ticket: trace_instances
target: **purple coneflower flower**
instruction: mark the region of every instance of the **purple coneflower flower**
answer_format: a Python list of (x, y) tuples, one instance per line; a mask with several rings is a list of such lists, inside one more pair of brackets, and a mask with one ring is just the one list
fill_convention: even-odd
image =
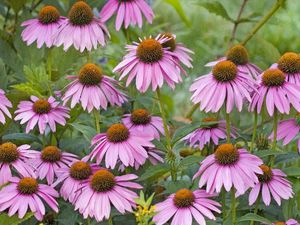
[(2, 124), (6, 124), (4, 123), (6, 122), (5, 115), (9, 117), (10, 119), (11, 117), (11, 115), (8, 109), (12, 107), (12, 104), (5, 95), (5, 93), (1, 88), (0, 91), (0, 121)]
[(134, 42), (133, 45), (127, 45), (128, 54), (124, 57), (123, 61), (116, 66), (113, 71), (116, 72), (120, 72), (121, 74), (120, 80), (121, 80), (128, 75), (126, 86), (130, 84), (135, 77), (136, 80), (136, 88), (142, 93), (146, 92), (151, 83), (153, 92), (158, 88), (162, 87), (165, 80), (170, 87), (174, 89), (176, 83), (182, 82), (182, 79), (180, 73), (184, 71), (179, 64), (175, 54), (162, 46), (163, 43), (169, 40), (168, 38), (158, 35), (155, 39), (150, 37), (144, 40), (140, 39), (140, 43)]
[(145, 0), (129, 0), (131, 1), (125, 0), (108, 0), (100, 12), (100, 18), (105, 22), (110, 19), (113, 15), (113, 14), (117, 13), (116, 21), (115, 26), (117, 31), (119, 31), (123, 23), (126, 30), (129, 26), (130, 25), (134, 25), (135, 27), (136, 23), (141, 29), (143, 22), (142, 14), (143, 15), (144, 15), (147, 21), (151, 24), (154, 16), (154, 14), (151, 8), (146, 2)]
[(64, 199), (66, 201), (68, 200), (69, 202), (74, 203), (80, 192), (81, 191), (77, 191), (82, 188), (84, 182), (86, 182), (91, 175), (97, 170), (100, 168), (94, 164), (90, 164), (86, 162), (82, 161), (76, 161), (69, 167), (64, 167), (60, 168), (57, 172), (58, 176), (57, 175), (58, 178), (52, 186), (55, 186), (60, 183), (63, 182), (63, 183), (60, 189), (60, 194)]
[(162, 45), (162, 46), (175, 54), (177, 59), (182, 63), (189, 68), (191, 68), (193, 67), (191, 63), (193, 61), (190, 55), (193, 54), (194, 54), (194, 52), (187, 48), (181, 43), (177, 43), (176, 40), (176, 35), (175, 35), (171, 33), (163, 33), (159, 35), (162, 37), (168, 38), (168, 41), (164, 42)]
[(68, 76), (69, 79), (73, 80), (67, 87), (66, 91), (62, 98), (65, 105), (69, 100), (71, 103), (71, 109), (80, 102), (84, 110), (88, 110), (90, 113), (94, 108), (98, 110), (102, 108), (106, 110), (108, 104), (121, 106), (127, 100), (126, 95), (121, 92), (114, 86), (119, 85), (117, 81), (103, 74), (101, 68), (94, 64), (88, 63), (83, 66), (80, 70), (78, 76)]
[(224, 104), (226, 107), (226, 112), (230, 113), (235, 105), (240, 112), (243, 106), (244, 101), (245, 97), (250, 103), (251, 97), (250, 93), (256, 90), (255, 81), (244, 72), (239, 69), (233, 62), (229, 61), (222, 61), (217, 63), (209, 74), (197, 78), (190, 88), (190, 91), (194, 92), (191, 99), (194, 104), (200, 103), (200, 111), (205, 110), (205, 112), (218, 112)]
[(115, 176), (107, 170), (101, 169), (94, 173), (89, 179), (83, 186), (74, 205), (75, 205), (75, 210), (78, 210), (82, 214), (84, 218), (91, 217), (91, 218), (95, 217), (95, 219), (99, 222), (110, 217), (111, 209), (112, 204), (122, 215), (127, 211), (132, 213), (132, 208), (136, 206), (134, 199), (138, 198), (137, 194), (127, 188), (142, 189), (143, 187), (136, 183), (129, 181), (137, 178), (137, 175), (129, 174), (121, 176)]
[(145, 109), (136, 109), (130, 114), (125, 114), (123, 119), (122, 120), (123, 123), (127, 128), (131, 130), (135, 130), (138, 132), (144, 133), (150, 136), (154, 139), (160, 139), (160, 133), (164, 135), (164, 130), (163, 123), (161, 117), (155, 116), (150, 115), (148, 111)]
[(35, 167), (36, 173), (39, 179), (44, 180), (42, 179), (46, 178), (48, 184), (52, 184), (56, 175), (57, 178), (59, 175), (59, 170), (62, 168), (69, 168), (70, 164), (76, 160), (77, 160), (77, 156), (73, 154), (65, 152), (63, 152), (58, 148), (55, 146), (48, 146), (44, 148), (43, 148), (41, 152), (37, 152), (36, 151), (35, 156), (36, 157), (31, 160), (32, 165)]
[(291, 184), (288, 180), (284, 178), (287, 175), (278, 169), (272, 169), (269, 167), (265, 165), (261, 165), (260, 167), (263, 172), (263, 174), (258, 174), (257, 176), (259, 181), (251, 191), (249, 197), (249, 205), (252, 205), (257, 199), (261, 192), (263, 203), (264, 201), (265, 205), (269, 206), (271, 201), (271, 193), (274, 200), (278, 203), (276, 204), (281, 205), (281, 198), (286, 200), (293, 197), (293, 192)]
[(219, 194), (223, 186), (227, 192), (233, 187), (236, 189), (238, 194), (243, 194), (248, 188), (253, 187), (259, 182), (256, 174), (261, 174), (263, 173), (259, 166), (263, 164), (262, 160), (256, 156), (251, 154), (245, 149), (237, 149), (234, 145), (230, 144), (222, 144), (218, 146), (214, 154), (210, 155), (203, 160), (200, 167), (199, 171), (194, 175), (193, 179), (201, 176), (199, 183), (199, 188), (203, 187), (206, 183), (206, 191), (210, 193), (217, 192)]
[(300, 222), (299, 224), (296, 220), (292, 219), (287, 220), (289, 221), (283, 222), (276, 222), (269, 225), (300, 225)]
[(31, 101), (21, 101), (18, 106), (18, 110), (14, 111), (16, 115), (15, 120), (21, 120), (19, 124), (23, 124), (27, 122), (26, 133), (28, 133), (38, 124), (40, 134), (44, 134), (44, 133), (48, 124), (52, 132), (56, 132), (56, 123), (57, 123), (63, 126), (66, 124), (66, 118), (69, 118), (69, 109), (61, 105), (51, 96), (47, 99), (39, 98), (35, 96), (30, 96)]
[[(186, 136), (183, 140), (187, 141), (190, 145), (191, 147), (195, 147), (199, 146), (200, 150), (202, 150), (206, 144), (213, 143), (216, 145), (218, 145), (220, 139), (226, 139), (226, 124), (225, 120), (219, 120), (216, 118), (205, 118), (201, 121), (204, 122), (216, 122), (216, 124), (206, 126), (206, 127), (199, 128), (194, 131)], [(235, 131), (232, 127), (231, 131), (232, 130), (231, 136), (232, 138), (236, 138)]]
[(66, 52), (72, 44), (76, 50), (80, 50), (82, 53), (85, 49), (91, 52), (92, 48), (97, 49), (99, 43), (103, 48), (106, 44), (106, 39), (110, 38), (110, 35), (104, 23), (100, 19), (95, 17), (91, 7), (87, 3), (83, 1), (77, 1), (71, 8), (68, 15), (68, 19), (62, 24), (57, 32), (55, 40), (54, 45), (59, 46), (63, 45)]
[(157, 214), (152, 218), (156, 225), (161, 225), (165, 224), (173, 217), (171, 224), (174, 225), (191, 225), (194, 218), (198, 224), (202, 225), (206, 224), (204, 216), (212, 220), (216, 220), (216, 219), (213, 213), (219, 213), (221, 212), (218, 207), (220, 207), (219, 203), (208, 198), (217, 196), (216, 195), (207, 193), (203, 190), (197, 190), (193, 191), (186, 189), (179, 189), (176, 193), (171, 195), (164, 201), (160, 203), (156, 204), (156, 210)]
[(17, 146), (11, 142), (7, 142), (0, 145), (0, 186), (1, 186), (9, 181), (9, 180), (12, 176), (12, 168), (16, 171), (17, 171), (19, 175), (24, 176), (30, 176), (34, 177), (35, 176), (34, 169), (28, 162), (29, 159), (34, 158), (36, 151), (32, 150), (30, 150), (30, 146), (29, 145), (25, 145)]
[(300, 95), (300, 86), (286, 81), (286, 77), (282, 71), (278, 69), (267, 69), (259, 78), (259, 84), (258, 91), (253, 94), (251, 105), (250, 103), (249, 110), (252, 111), (257, 110), (258, 113), (260, 113), (264, 104), (265, 105), (270, 116), (273, 116), (274, 110), (278, 110), (281, 113), (289, 114), (290, 110), (290, 104), (298, 111), (300, 111), (300, 101), (299, 97)]
[(288, 82), (300, 85), (300, 58), (299, 54), (292, 52), (288, 52), (281, 56), (281, 57), (278, 61), (278, 62), (272, 65), (271, 68), (274, 69), (279, 69), (286, 75), (286, 79)]
[(101, 133), (96, 135), (92, 140), (92, 146), (94, 146), (92, 152), (84, 158), (92, 160), (96, 157), (97, 164), (100, 164), (105, 156), (105, 163), (106, 167), (114, 169), (119, 160), (125, 167), (129, 166), (133, 167), (136, 161), (139, 165), (143, 165), (148, 157), (148, 154), (145, 148), (147, 147), (151, 148), (155, 146), (150, 141), (154, 139), (147, 134), (139, 132), (135, 130), (129, 130), (125, 125), (121, 124), (112, 124), (105, 133)]
[(12, 216), (18, 212), (18, 216), (21, 220), (29, 210), (33, 213), (37, 220), (41, 221), (45, 213), (45, 207), (44, 202), (53, 210), (57, 213), (59, 210), (57, 201), (54, 199), (59, 197), (59, 195), (55, 189), (47, 185), (38, 183), (37, 180), (31, 177), (27, 177), (21, 178), (13, 177), (9, 180), (10, 184), (4, 187), (0, 191), (0, 211), (2, 212), (8, 209), (8, 215)]
[(57, 32), (60, 26), (62, 25), (66, 18), (61, 16), (60, 15), (59, 11), (53, 6), (44, 6), (40, 11), (38, 17), (38, 18), (28, 20), (22, 23), (21, 26), (25, 26), (26, 27), (23, 31), (21, 35), (23, 40), (28, 44), (26, 45), (30, 45), (34, 42), (37, 41), (37, 47), (40, 48), (45, 44), (48, 48), (52, 47), (54, 44), (55, 35)]
[(232, 62), (237, 66), (238, 70), (242, 72), (247, 74), (255, 80), (256, 80), (259, 74), (261, 74), (262, 70), (256, 66), (256, 65), (249, 62), (249, 57), (247, 49), (244, 46), (240, 45), (235, 45), (227, 52), (226, 56), (219, 59), (218, 60), (207, 63), (205, 66), (211, 67), (222, 61), (224, 61), (228, 60)]

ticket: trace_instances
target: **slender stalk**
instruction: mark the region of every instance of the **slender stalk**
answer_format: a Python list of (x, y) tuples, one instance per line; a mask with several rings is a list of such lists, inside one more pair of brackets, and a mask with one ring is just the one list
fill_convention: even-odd
[(254, 113), (254, 118), (253, 131), (251, 143), (250, 152), (252, 152), (254, 147), (255, 137), (256, 139), (257, 128), (258, 114), (256, 109)]
[(100, 133), (101, 129), (100, 131), (100, 117), (99, 113), (97, 109), (95, 109), (93, 110), (94, 116), (96, 129), (97, 133)]
[[(259, 196), (256, 201), (255, 208), (253, 213), (256, 215), (258, 211), (259, 204), (260, 202), (261, 196)], [(252, 220), (251, 219), (250, 225), (254, 225), (254, 221)]]
[(230, 122), (230, 114), (228, 113), (226, 113), (226, 127), (227, 139), (227, 143), (230, 143), (231, 141), (231, 136), (230, 133), (231, 135), (230, 129), (230, 125), (231, 127)]
[(87, 61), (87, 63), (91, 63), (92, 62), (92, 58), (88, 50), (86, 53)]
[(89, 217), (87, 219), (87, 225), (91, 225), (91, 221)]
[(110, 216), (108, 221), (109, 225), (113, 225), (113, 221), (112, 216)]
[(234, 188), (232, 188), (231, 193), (231, 204), (232, 220), (232, 225), (236, 225), (236, 200)]
[(199, 103), (198, 103), (194, 105), (188, 112), (185, 117), (188, 119), (192, 119), (191, 118), (193, 114), (199, 106)]
[(260, 29), (275, 13), (284, 3), (287, 0), (277, 0), (276, 2), (267, 14), (260, 20), (248, 34), (244, 40), (243, 40), (241, 44), (244, 45), (248, 44), (247, 43)]
[(226, 207), (226, 192), (224, 188), (223, 188), (221, 192), (222, 202), (222, 210), (223, 224), (225, 220), (227, 216), (226, 212), (227, 214)]
[[(274, 150), (275, 152), (277, 145), (277, 136), (278, 120), (278, 112), (276, 108), (274, 111), (274, 119), (273, 132), (274, 136), (273, 134), (272, 150)], [(274, 155), (271, 156), (270, 165), (272, 166), (274, 165), (275, 157)]]
[(48, 85), (49, 93), (51, 96), (52, 92), (51, 88), (52, 74), (52, 48), (49, 48), (48, 54), (47, 57), (47, 63), (48, 79), (49, 84), (48, 82)]

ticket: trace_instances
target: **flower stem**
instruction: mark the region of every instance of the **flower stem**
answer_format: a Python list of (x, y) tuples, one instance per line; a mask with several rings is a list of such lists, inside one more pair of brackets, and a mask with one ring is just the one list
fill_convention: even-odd
[(49, 84), (48, 82), (48, 84), (49, 94), (52, 95), (51, 85), (52, 77), (52, 48), (49, 48), (48, 54), (47, 57), (47, 63), (48, 79)]
[(91, 222), (89, 216), (87, 219), (87, 225), (91, 225)]
[(100, 131), (100, 117), (99, 113), (97, 109), (94, 109), (93, 111), (95, 120), (95, 124), (97, 133), (100, 133), (101, 129)]
[[(255, 208), (253, 213), (256, 215), (258, 211), (259, 204), (260, 202), (261, 196), (259, 196), (256, 201)], [(250, 225), (254, 225), (254, 221), (252, 220), (251, 219)]]
[(223, 222), (223, 224), (227, 216), (226, 211), (226, 192), (224, 188), (223, 188), (221, 192), (222, 202), (222, 210)]
[(232, 220), (232, 225), (236, 225), (236, 200), (234, 188), (232, 188), (231, 191), (231, 204)]
[[(278, 112), (276, 108), (274, 111), (274, 118), (273, 133), (273, 137), (272, 150), (275, 151), (277, 146), (277, 136), (278, 120)], [(270, 165), (272, 166), (274, 165), (275, 157), (274, 155), (271, 156)]]
[(287, 0), (277, 0), (276, 2), (267, 14), (259, 21), (249, 33), (246, 37), (242, 42), (241, 44), (243, 45), (247, 45), (246, 44), (260, 29), (273, 15), (284, 3)]
[(250, 152), (252, 152), (254, 147), (255, 137), (256, 139), (257, 127), (258, 114), (256, 109), (254, 113), (254, 118), (253, 131), (251, 143)]
[(198, 103), (194, 105), (188, 112), (185, 117), (188, 119), (192, 119), (191, 118), (193, 114), (199, 106), (199, 103)]
[(227, 139), (227, 143), (230, 143), (231, 142), (231, 138), (230, 125), (231, 127), (230, 122), (230, 114), (228, 113), (226, 113), (226, 127)]
[(108, 221), (109, 225), (113, 225), (113, 221), (112, 216), (110, 216)]

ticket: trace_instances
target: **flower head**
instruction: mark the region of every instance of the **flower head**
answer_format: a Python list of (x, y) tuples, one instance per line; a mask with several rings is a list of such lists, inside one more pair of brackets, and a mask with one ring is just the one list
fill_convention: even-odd
[(47, 185), (43, 184), (39, 184), (35, 178), (29, 177), (18, 178), (16, 177), (11, 177), (9, 180), (10, 184), (4, 187), (0, 191), (0, 211), (2, 212), (8, 209), (8, 215), (12, 216), (18, 212), (18, 216), (21, 220), (29, 210), (34, 213), (37, 220), (41, 221), (45, 213), (45, 202), (53, 211), (58, 212), (59, 210), (57, 201), (54, 199), (59, 197), (59, 195), (55, 189)]
[(11, 117), (11, 115), (8, 109), (9, 108), (13, 107), (12, 106), (11, 102), (8, 99), (5, 95), (5, 93), (1, 88), (0, 90), (0, 121), (2, 124), (6, 124), (4, 123), (6, 122), (5, 115), (9, 117), (10, 119)]
[(289, 114), (290, 110), (290, 105), (292, 105), (296, 110), (300, 111), (300, 101), (298, 96), (300, 95), (300, 86), (289, 82), (286, 80), (286, 76), (281, 70), (277, 69), (267, 69), (259, 78), (259, 84), (258, 91), (254, 93), (249, 109), (251, 111), (256, 110), (259, 114), (261, 111), (263, 106), (265, 105), (270, 116), (273, 116), (274, 110), (278, 110), (281, 113), (285, 114)]
[(37, 176), (42, 180), (46, 178), (48, 184), (52, 184), (54, 182), (54, 178), (59, 176), (59, 170), (63, 168), (69, 168), (69, 165), (76, 160), (77, 160), (77, 156), (73, 154), (65, 152), (62, 152), (58, 147), (54, 146), (48, 146), (44, 148), (43, 148), (41, 152), (36, 152), (35, 154), (35, 158), (32, 159), (31, 162), (35, 168)]
[(217, 195), (207, 193), (203, 190), (192, 191), (188, 189), (179, 189), (176, 193), (171, 195), (164, 201), (156, 205), (156, 210), (157, 214), (152, 218), (156, 225), (162, 225), (167, 223), (173, 216), (172, 224), (181, 225), (191, 225), (194, 218), (198, 224), (206, 224), (204, 216), (212, 220), (215, 220), (214, 212), (219, 213), (221, 212), (218, 207), (222, 206), (217, 202), (208, 198), (216, 196)]
[(208, 63), (205, 65), (210, 67), (214, 66), (219, 62), (228, 60), (232, 62), (238, 67), (239, 71), (243, 72), (244, 73), (256, 80), (258, 76), (262, 72), (261, 69), (256, 66), (256, 65), (249, 62), (249, 57), (247, 49), (242, 45), (235, 45), (227, 51), (226, 56), (219, 59)]
[(129, 181), (137, 178), (137, 176), (130, 174), (125, 175), (121, 176), (116, 176), (109, 171), (104, 169), (100, 169), (93, 174), (83, 185), (79, 192), (77, 199), (74, 203), (76, 211), (77, 209), (82, 214), (84, 218), (90, 217), (94, 218), (99, 222), (105, 219), (109, 218), (111, 211), (111, 204), (122, 214), (126, 212), (132, 212), (132, 207), (136, 206), (134, 199), (138, 198), (137, 194), (127, 188), (140, 189), (143, 187), (136, 183)]
[(92, 152), (85, 158), (91, 160), (96, 159), (97, 164), (100, 164), (105, 156), (105, 163), (106, 167), (114, 169), (116, 165), (119, 161), (126, 167), (130, 166), (133, 167), (135, 163), (143, 165), (148, 157), (148, 154), (145, 148), (148, 147), (155, 147), (150, 141), (154, 138), (147, 134), (139, 132), (135, 130), (128, 129), (125, 125), (121, 124), (113, 124), (107, 129), (106, 133), (101, 133), (95, 136), (92, 140), (92, 146), (94, 146)]
[(65, 20), (57, 32), (55, 40), (55, 45), (59, 46), (63, 45), (66, 52), (73, 44), (76, 50), (80, 50), (81, 53), (86, 49), (87, 51), (91, 51), (93, 47), (96, 50), (99, 43), (103, 48), (106, 44), (106, 39), (110, 38), (110, 35), (104, 23), (100, 19), (95, 17), (91, 7), (84, 1), (77, 1), (71, 8), (68, 15), (68, 19)]
[(39, 11), (38, 18), (31, 19), (24, 22), (20, 25), (25, 27), (21, 35), (23, 40), (28, 44), (26, 45), (30, 45), (34, 42), (37, 41), (37, 47), (40, 48), (45, 44), (47, 48), (53, 47), (54, 43), (55, 35), (59, 28), (64, 22), (67, 18), (60, 16), (60, 15), (59, 11), (53, 6), (45, 6)]
[(108, 0), (100, 12), (100, 18), (105, 22), (111, 18), (115, 13), (117, 14), (116, 19), (115, 26), (117, 31), (119, 31), (123, 23), (124, 25), (125, 30), (126, 29), (131, 25), (135, 26), (136, 25), (141, 28), (143, 23), (143, 20), (142, 15), (145, 15), (144, 16), (148, 22), (148, 23), (152, 23), (153, 18), (154, 14), (151, 8), (146, 2), (145, 0), (112, 0)]
[(279, 205), (281, 205), (281, 199), (286, 199), (292, 198), (293, 194), (291, 183), (286, 179), (285, 180), (286, 175), (281, 170), (277, 169), (273, 169), (265, 165), (261, 165), (260, 167), (263, 172), (263, 174), (259, 174), (257, 175), (259, 182), (253, 188), (250, 193), (249, 198), (249, 204), (252, 205), (257, 199), (260, 194), (261, 194), (263, 202), (268, 206), (269, 204), (270, 206), (271, 199), (271, 195), (277, 203)]
[(229, 61), (222, 61), (217, 63), (209, 74), (197, 78), (190, 88), (190, 91), (194, 92), (191, 99), (194, 104), (200, 103), (200, 110), (204, 110), (206, 112), (218, 112), (224, 104), (226, 107), (226, 112), (230, 113), (235, 105), (240, 112), (242, 109), (245, 98), (250, 102), (251, 98), (250, 94), (256, 90), (255, 83), (253, 79), (249, 77), (246, 73), (240, 70), (233, 62)]
[(155, 38), (150, 37), (143, 40), (140, 38), (140, 43), (134, 42), (134, 44), (126, 46), (128, 53), (124, 58), (123, 61), (116, 66), (113, 71), (121, 73), (120, 81), (121, 80), (128, 75), (126, 86), (130, 84), (135, 77), (136, 79), (136, 88), (141, 92), (146, 92), (151, 83), (152, 85), (152, 90), (155, 91), (159, 87), (163, 87), (164, 79), (171, 88), (175, 88), (175, 84), (181, 82), (182, 80), (180, 73), (185, 71), (180, 67), (177, 59), (175, 54), (170, 51), (162, 46), (163, 43), (169, 40), (168, 38), (159, 35)]
[(257, 174), (262, 174), (262, 170), (258, 167), (264, 162), (256, 156), (251, 154), (245, 149), (237, 149), (234, 145), (230, 144), (222, 144), (217, 147), (214, 154), (210, 155), (203, 160), (200, 167), (199, 171), (195, 174), (193, 179), (200, 177), (199, 184), (200, 189), (206, 184), (206, 191), (212, 194), (215, 190), (218, 194), (223, 186), (228, 193), (233, 186), (237, 191), (237, 193), (242, 194), (249, 188), (255, 186), (258, 181)]
[(56, 131), (56, 123), (57, 123), (63, 126), (66, 124), (66, 118), (69, 118), (69, 109), (60, 105), (51, 95), (48, 99), (40, 98), (35, 96), (31, 96), (29, 101), (21, 101), (18, 106), (18, 110), (14, 111), (16, 115), (15, 120), (21, 120), (20, 123), (23, 124), (27, 122), (26, 133), (28, 133), (38, 124), (40, 134), (44, 134), (47, 126), (48, 125), (53, 133)]
[(73, 80), (67, 87), (66, 91), (62, 98), (65, 105), (69, 100), (71, 103), (71, 109), (80, 102), (84, 110), (88, 110), (89, 113), (94, 109), (98, 109), (102, 108), (106, 110), (108, 104), (121, 106), (127, 100), (126, 95), (119, 91), (116, 87), (119, 83), (117, 81), (103, 74), (102, 69), (98, 66), (92, 63), (88, 63), (81, 67), (78, 76), (68, 76), (69, 79)]
[(15, 171), (21, 176), (30, 176), (35, 177), (34, 168), (28, 163), (29, 159), (34, 158), (36, 151), (30, 149), (30, 145), (24, 145), (18, 146), (11, 142), (5, 142), (0, 145), (0, 186), (1, 186), (9, 181), (9, 180), (12, 176), (13, 171)]

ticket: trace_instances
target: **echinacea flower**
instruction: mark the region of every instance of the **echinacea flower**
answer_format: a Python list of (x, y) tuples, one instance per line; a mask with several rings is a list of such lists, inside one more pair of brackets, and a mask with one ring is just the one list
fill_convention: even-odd
[(67, 87), (66, 91), (62, 98), (64, 105), (69, 101), (71, 102), (70, 106), (73, 107), (80, 102), (84, 110), (88, 109), (88, 113), (95, 109), (99, 110), (101, 108), (106, 110), (108, 104), (121, 106), (127, 100), (126, 95), (119, 91), (116, 87), (119, 83), (117, 81), (103, 74), (102, 69), (96, 65), (91, 63), (87, 63), (80, 70), (78, 76), (68, 76), (69, 79), (73, 80)]
[(100, 19), (95, 17), (91, 7), (87, 3), (83, 1), (77, 1), (71, 8), (68, 15), (68, 19), (66, 19), (57, 32), (55, 40), (54, 45), (59, 46), (63, 45), (65, 52), (73, 45), (76, 50), (82, 52), (86, 49), (87, 51), (91, 51), (93, 47), (96, 50), (99, 43), (103, 48), (106, 44), (106, 41), (110, 36), (109, 32), (106, 27), (104, 23)]
[(191, 86), (189, 91), (193, 92), (191, 99), (194, 104), (200, 103), (200, 111), (204, 110), (206, 112), (218, 112), (224, 104), (226, 108), (226, 112), (230, 113), (235, 105), (240, 112), (243, 106), (244, 100), (247, 99), (250, 103), (251, 97), (250, 93), (256, 90), (255, 83), (253, 79), (246, 73), (240, 70), (233, 62), (229, 61), (222, 61), (217, 63), (209, 74), (197, 78)]
[[(296, 118), (287, 119), (287, 120), (280, 121), (278, 125), (277, 136), (277, 140), (283, 140), (283, 145), (287, 145), (289, 143), (299, 134), (300, 130), (300, 117), (299, 113), (297, 113)], [(300, 154), (300, 139), (298, 139), (298, 151)], [(271, 136), (270, 134), (270, 139), (273, 139), (274, 137), (274, 133), (272, 132)]]
[(181, 72), (186, 73), (179, 64), (175, 54), (162, 46), (163, 43), (169, 40), (168, 38), (158, 35), (155, 39), (151, 37), (150, 38), (140, 39), (140, 43), (134, 42), (133, 45), (127, 45), (127, 49), (128, 53), (120, 63), (114, 68), (113, 72), (118, 72), (121, 74), (120, 79), (121, 80), (128, 75), (126, 86), (127, 86), (133, 81), (134, 77), (136, 81), (136, 88), (142, 93), (146, 92), (151, 83), (153, 92), (158, 88), (161, 88), (165, 80), (170, 87), (174, 89), (176, 83), (183, 82), (180, 74)]
[(236, 189), (238, 194), (243, 194), (248, 188), (253, 187), (259, 182), (258, 179), (257, 174), (261, 174), (263, 173), (259, 166), (263, 164), (262, 160), (256, 156), (251, 154), (245, 149), (237, 149), (234, 145), (230, 144), (222, 144), (217, 147), (214, 154), (207, 156), (201, 163), (199, 171), (194, 175), (193, 179), (200, 177), (199, 184), (199, 188), (203, 187), (206, 183), (206, 191), (210, 193), (217, 192), (219, 194), (223, 186), (228, 193), (232, 187)]
[(8, 215), (12, 216), (18, 212), (19, 219), (23, 218), (29, 209), (33, 213), (36, 219), (40, 221), (42, 220), (45, 213), (45, 203), (53, 210), (57, 213), (59, 211), (57, 202), (55, 198), (58, 198), (59, 196), (58, 192), (53, 188), (47, 185), (43, 184), (39, 184), (35, 178), (30, 177), (26, 177), (22, 178), (13, 177), (8, 181), (10, 182), (7, 186), (3, 187), (0, 191), (0, 211), (3, 212), (8, 210)]
[(136, 161), (139, 165), (143, 165), (148, 157), (148, 154), (145, 148), (148, 147), (150, 148), (155, 146), (150, 142), (153, 138), (147, 134), (139, 132), (135, 130), (129, 130), (125, 125), (121, 124), (112, 124), (105, 133), (97, 134), (92, 140), (93, 151), (87, 156), (84, 158), (92, 160), (96, 157), (96, 163), (100, 164), (105, 156), (105, 163), (106, 167), (114, 169), (117, 163), (120, 162), (126, 167), (130, 166), (133, 167)]
[(207, 193), (203, 190), (198, 190), (192, 191), (188, 189), (179, 189), (176, 193), (171, 195), (164, 201), (160, 203), (156, 204), (156, 209), (154, 210), (158, 213), (152, 218), (156, 225), (162, 225), (167, 223), (173, 216), (172, 222), (169, 224), (176, 225), (192, 225), (193, 219), (194, 218), (198, 224), (202, 225), (206, 224), (204, 216), (212, 220), (216, 220), (214, 213), (220, 213), (220, 204), (215, 201), (210, 199), (210, 197), (214, 197), (217, 195)]
[(154, 15), (154, 14), (151, 8), (146, 2), (145, 0), (108, 0), (106, 4), (103, 7), (99, 14), (101, 19), (105, 22), (110, 19), (113, 15), (113, 14), (117, 13), (115, 25), (116, 30), (119, 31), (122, 25), (123, 23), (126, 30), (130, 25), (138, 25), (139, 28), (141, 28), (143, 23), (143, 19), (142, 14), (151, 25)]
[(283, 222), (276, 222), (268, 225), (300, 225), (300, 222), (299, 224), (296, 220), (292, 219), (287, 220), (289, 221)]
[(83, 216), (85, 218), (89, 217), (94, 218), (99, 222), (110, 217), (111, 209), (112, 204), (121, 214), (125, 214), (127, 210), (127, 212), (132, 212), (132, 208), (136, 206), (134, 199), (138, 198), (137, 194), (130, 190), (128, 188), (139, 189), (144, 188), (140, 185), (131, 181), (132, 180), (137, 178), (137, 176), (132, 174), (128, 174), (121, 176), (114, 176), (109, 170), (101, 169), (96, 171), (82, 187), (74, 205), (75, 205), (75, 210), (79, 210), (79, 211)]
[(278, 61), (278, 62), (272, 65), (271, 68), (274, 69), (278, 69), (282, 71), (285, 75), (288, 82), (300, 85), (300, 55), (296, 53), (292, 52), (288, 52), (281, 56), (281, 57)]
[(6, 124), (4, 123), (6, 122), (5, 115), (9, 117), (10, 119), (11, 117), (11, 115), (8, 109), (12, 107), (12, 104), (5, 95), (5, 93), (1, 88), (0, 91), (0, 121), (2, 124)]
[(136, 109), (130, 114), (125, 114), (123, 119), (122, 120), (123, 124), (131, 130), (135, 130), (139, 132), (147, 134), (155, 139), (160, 139), (160, 133), (164, 135), (164, 130), (163, 123), (161, 117), (155, 116), (150, 115), (148, 111), (145, 109)]
[(282, 71), (278, 69), (267, 69), (259, 78), (259, 84), (258, 91), (254, 93), (249, 108), (250, 112), (256, 110), (259, 114), (261, 111), (263, 106), (265, 105), (268, 113), (271, 116), (273, 116), (275, 110), (277, 110), (283, 114), (289, 114), (290, 110), (290, 104), (298, 111), (300, 111), (300, 98), (299, 100), (300, 92), (300, 86), (286, 81), (286, 77)]
[(261, 74), (262, 70), (254, 64), (249, 62), (249, 57), (247, 49), (242, 45), (236, 45), (229, 49), (229, 50), (226, 54), (226, 56), (219, 59), (218, 60), (207, 63), (205, 66), (211, 67), (222, 61), (224, 61), (228, 60), (234, 63), (240, 71), (247, 74), (255, 80), (256, 80), (259, 74)]
[(66, 124), (66, 118), (69, 118), (69, 109), (63, 106), (51, 96), (47, 99), (39, 98), (35, 96), (31, 96), (30, 99), (32, 101), (21, 101), (18, 106), (18, 108), (15, 112), (16, 116), (15, 119), (16, 121), (21, 120), (19, 124), (23, 124), (27, 122), (26, 133), (32, 131), (37, 124), (39, 129), (40, 134), (44, 134), (47, 126), (49, 126), (52, 132), (56, 132), (56, 123), (57, 123), (63, 126)]
[(46, 178), (48, 184), (52, 184), (56, 176), (57, 178), (59, 174), (59, 170), (62, 168), (69, 168), (71, 163), (77, 160), (77, 156), (73, 154), (65, 152), (62, 152), (58, 147), (54, 146), (48, 146), (44, 148), (43, 148), (41, 152), (36, 152), (35, 159), (34, 157), (31, 161), (32, 164), (35, 168), (36, 173), (39, 179), (44, 180), (42, 179)]
[(82, 161), (76, 161), (69, 167), (63, 167), (57, 170), (58, 178), (52, 186), (55, 186), (60, 183), (63, 182), (60, 188), (60, 194), (64, 199), (65, 201), (69, 200), (68, 201), (73, 204), (77, 197), (84, 182), (88, 180), (88, 179), (93, 173), (94, 172), (99, 169), (99, 167), (93, 164), (89, 164), (88, 162)]
[(55, 35), (61, 25), (62, 25), (66, 18), (61, 16), (60, 15), (59, 11), (53, 6), (44, 6), (39, 12), (38, 18), (31, 19), (24, 22), (20, 25), (25, 27), (21, 35), (22, 36), (22, 40), (26, 42), (28, 46), (29, 44), (30, 46), (33, 42), (37, 41), (37, 47), (40, 48), (45, 44), (47, 48), (53, 47), (54, 43)]
[(29, 145), (24, 145), (18, 146), (13, 143), (9, 142), (7, 142), (0, 145), (0, 186), (1, 186), (9, 181), (9, 180), (12, 176), (13, 168), (19, 175), (24, 176), (35, 176), (34, 169), (28, 162), (28, 160), (35, 157), (35, 155), (36, 151), (32, 150), (31, 150)]
[[(199, 146), (200, 150), (202, 150), (206, 144), (212, 143), (216, 145), (218, 145), (220, 139), (226, 139), (226, 124), (225, 120), (219, 120), (216, 118), (203, 118), (202, 122), (216, 122), (216, 124), (210, 125), (203, 127), (197, 129), (189, 134), (185, 137), (182, 139), (189, 143), (191, 147), (194, 147)], [(231, 137), (234, 138), (236, 137), (235, 132), (235, 131), (232, 127)]]
[(171, 33), (164, 33), (160, 34), (161, 37), (165, 37), (169, 39), (161, 45), (163, 46), (163, 47), (174, 53), (177, 59), (182, 63), (189, 68), (191, 68), (193, 67), (191, 63), (193, 61), (190, 55), (193, 54), (194, 54), (194, 52), (187, 48), (181, 43), (177, 43), (176, 39), (176, 35), (175, 35)]
[(259, 181), (251, 191), (249, 197), (249, 205), (251, 205), (255, 203), (259, 195), (261, 194), (263, 202), (265, 203), (265, 205), (269, 206), (271, 202), (271, 195), (278, 205), (281, 205), (281, 199), (285, 199), (286, 200), (293, 197), (293, 192), (291, 184), (286, 178), (285, 180), (286, 174), (284, 173), (278, 169), (273, 169), (265, 165), (261, 165), (260, 167), (263, 172), (263, 174), (258, 174), (257, 176)]

